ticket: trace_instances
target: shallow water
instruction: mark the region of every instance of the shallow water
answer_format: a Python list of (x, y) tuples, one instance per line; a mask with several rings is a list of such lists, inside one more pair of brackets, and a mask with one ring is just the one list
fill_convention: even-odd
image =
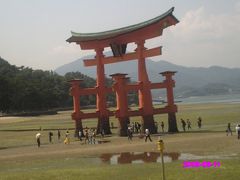
[[(118, 164), (127, 164), (146, 163), (154, 162), (159, 163), (161, 162), (161, 158), (160, 153), (156, 152), (125, 152), (123, 153), (113, 153), (103, 154), (99, 157), (102, 163), (111, 164), (111, 165)], [(187, 153), (170, 152), (170, 153), (165, 152), (163, 158), (164, 158), (164, 162), (168, 163), (179, 160), (195, 160), (199, 159), (203, 160), (212, 159), (216, 160), (219, 159), (228, 159), (236, 155), (226, 156), (220, 156), (214, 155), (204, 156), (200, 156)]]

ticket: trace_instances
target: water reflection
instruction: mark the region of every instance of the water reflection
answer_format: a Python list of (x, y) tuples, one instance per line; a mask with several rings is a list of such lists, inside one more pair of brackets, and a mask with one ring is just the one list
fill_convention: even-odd
[[(125, 152), (123, 153), (116, 153), (102, 154), (100, 157), (101, 161), (108, 164), (121, 164), (138, 163), (144, 163), (157, 162), (161, 162), (160, 155), (160, 153), (156, 152), (134, 152)], [(171, 162), (179, 159), (180, 155), (181, 154), (176, 152), (172, 152), (170, 153), (164, 153), (164, 161), (167, 162)]]

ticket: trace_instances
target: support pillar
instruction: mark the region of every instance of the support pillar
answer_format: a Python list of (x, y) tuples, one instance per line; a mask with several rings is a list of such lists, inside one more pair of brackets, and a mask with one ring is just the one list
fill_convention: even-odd
[(154, 123), (153, 112), (152, 98), (150, 84), (151, 86), (151, 82), (149, 80), (146, 68), (145, 58), (143, 54), (144, 50), (146, 49), (144, 46), (145, 41), (143, 40), (136, 42), (137, 46), (136, 53), (137, 51), (138, 57), (138, 79), (140, 83), (142, 83), (141, 89), (139, 91), (139, 108), (143, 113), (142, 119), (143, 125), (143, 130), (148, 129), (152, 133), (157, 133)]
[(74, 110), (72, 114), (72, 119), (75, 120), (75, 137), (78, 137), (79, 135), (79, 131), (81, 131), (83, 135), (83, 133), (82, 120), (80, 114), (81, 114), (80, 107), (80, 96), (79, 92), (80, 88), (80, 82), (83, 80), (79, 80), (75, 79), (77, 80), (71, 80), (70, 83), (72, 87), (71, 87), (70, 91), (70, 95), (73, 96), (73, 100)]
[(167, 107), (173, 112), (169, 112), (168, 115), (168, 132), (178, 132), (177, 124), (176, 119), (176, 115), (175, 113), (177, 108), (175, 104), (174, 103), (173, 87), (175, 87), (175, 82), (172, 78), (172, 76), (177, 72), (171, 71), (165, 71), (167, 72), (159, 73), (166, 77), (165, 78), (164, 83), (166, 83), (167, 97)]
[(103, 56), (104, 58), (103, 51), (105, 49), (101, 48), (97, 48), (96, 50), (95, 48), (96, 53), (97, 67), (97, 87), (96, 87), (98, 91), (97, 92), (97, 112), (99, 112), (98, 122), (97, 129), (97, 133), (101, 133), (103, 129), (105, 134), (111, 134), (109, 119), (109, 115), (108, 114), (106, 97), (105, 88), (106, 90), (105, 83), (104, 64), (102, 61)]
[(119, 73), (111, 75), (115, 81), (113, 88), (116, 93), (117, 107), (115, 115), (118, 118), (119, 122), (119, 135), (122, 136), (127, 136), (127, 131), (128, 125), (130, 122), (128, 114), (128, 103), (126, 87), (126, 82), (128, 78), (126, 78), (126, 74), (122, 74)]

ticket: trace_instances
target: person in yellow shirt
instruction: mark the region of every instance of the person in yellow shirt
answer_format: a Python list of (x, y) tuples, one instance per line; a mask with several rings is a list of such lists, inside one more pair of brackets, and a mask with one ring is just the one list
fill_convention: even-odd
[(70, 134), (68, 130), (67, 129), (65, 136), (64, 144), (70, 144), (69, 134), (70, 136)]

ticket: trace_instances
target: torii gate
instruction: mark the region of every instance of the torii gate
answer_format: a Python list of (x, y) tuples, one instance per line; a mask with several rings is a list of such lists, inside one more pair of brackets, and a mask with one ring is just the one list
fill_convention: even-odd
[[(162, 46), (150, 49), (144, 47), (145, 40), (161, 36), (164, 29), (179, 22), (173, 15), (174, 8), (171, 8), (169, 11), (155, 18), (141, 23), (126, 27), (109, 31), (94, 33), (79, 33), (71, 32), (72, 36), (66, 41), (70, 43), (74, 42), (80, 45), (82, 50), (95, 50), (96, 54), (95, 59), (90, 59), (84, 60), (84, 66), (97, 66), (97, 83), (95, 88), (80, 89), (80, 82), (77, 80), (73, 80), (71, 93), (74, 99), (74, 110), (72, 117), (76, 123), (76, 131), (82, 130), (82, 119), (97, 117), (98, 119), (98, 130), (103, 129), (106, 134), (110, 134), (109, 117), (115, 114), (115, 116), (119, 118), (120, 124), (120, 135), (126, 135), (126, 125), (129, 121), (129, 116), (142, 116), (144, 129), (148, 128), (153, 133), (157, 132), (155, 131), (153, 114), (169, 113), (168, 114), (169, 125), (174, 125), (169, 127), (169, 132), (176, 132), (177, 131), (175, 112), (177, 112), (177, 108), (174, 102), (173, 89), (175, 82), (171, 79), (175, 72), (168, 71), (161, 74), (167, 78), (163, 83), (150, 83), (146, 69), (145, 58), (161, 55)], [(112, 92), (112, 87), (105, 87), (105, 82), (104, 65), (114, 63), (126, 61), (130, 61), (131, 60), (138, 60), (138, 84), (126, 85), (126, 74), (115, 74), (111, 76), (115, 79), (115, 84), (113, 88), (117, 96), (117, 112), (107, 111), (106, 94)], [(88, 95), (90, 94), (97, 94), (97, 108), (96, 113), (91, 113), (85, 114), (80, 111), (79, 95)], [(167, 106), (163, 108), (153, 109), (151, 90), (157, 88), (166, 88), (167, 92)], [(127, 100), (127, 92), (130, 90), (134, 90), (138, 91), (139, 101), (139, 111), (128, 111)], [(126, 53), (127, 43), (135, 42), (137, 46), (135, 52), (130, 53)], [(105, 47), (111, 47), (114, 56), (110, 57), (105, 57), (103, 53)]]

